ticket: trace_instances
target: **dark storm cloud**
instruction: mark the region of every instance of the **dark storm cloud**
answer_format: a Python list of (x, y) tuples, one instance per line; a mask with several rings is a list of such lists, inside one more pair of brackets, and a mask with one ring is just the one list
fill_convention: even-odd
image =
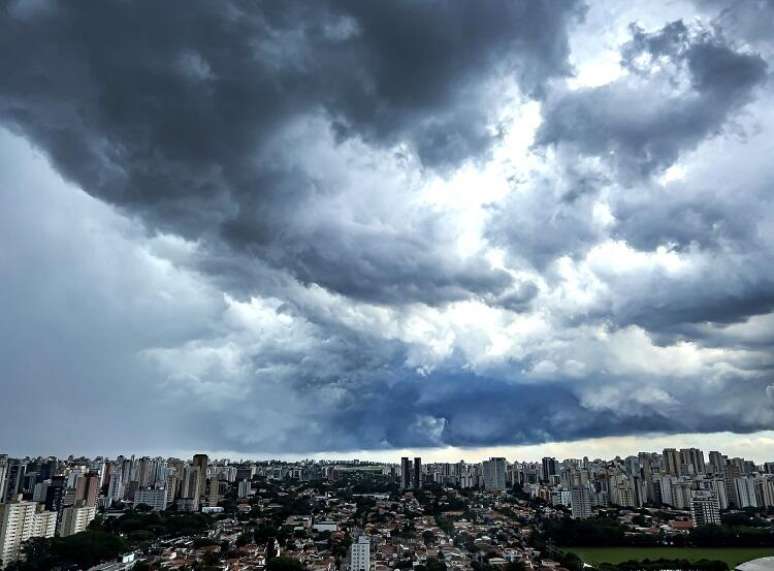
[[(628, 74), (603, 87), (572, 89), (568, 35), (585, 10), (576, 1), (412, 2), (63, 2), (4, 2), (0, 16), (0, 128), (0, 156), (0, 385), (13, 399), (0, 400), (0, 436), (18, 428), (31, 408), (40, 407), (58, 434), (24, 430), (17, 445), (69, 447), (97, 424), (107, 428), (90, 437), (90, 448), (146, 446), (289, 453), (424, 446), (485, 446), (660, 432), (749, 431), (770, 428), (774, 282), (770, 91), (764, 41), (740, 23), (714, 16), (712, 31), (679, 19), (651, 33), (632, 25), (620, 55)], [(586, 32), (572, 40), (574, 61), (603, 40)], [(543, 118), (533, 148), (519, 132), (533, 114)], [(686, 179), (656, 176), (678, 160)], [(745, 112), (754, 118), (734, 137), (727, 132)], [(51, 160), (34, 159), (24, 139)]]
[(736, 37), (743, 38), (755, 45), (762, 46), (771, 45), (774, 40), (771, 31), (774, 26), (774, 2), (767, 0), (752, 1), (744, 0), (694, 0), (697, 7), (707, 10), (713, 17), (713, 25), (721, 28), (731, 33)]
[(561, 174), (555, 172), (553, 177), (536, 177), (491, 208), (492, 218), (487, 230), (487, 236), (493, 243), (507, 247), (514, 258), (532, 265), (542, 271), (559, 257), (566, 255), (575, 257), (586, 252), (588, 248), (602, 239), (605, 233), (593, 222), (593, 208), (598, 190), (605, 184), (605, 180), (572, 168)]
[(209, 2), (168, 2), (6, 3), (0, 19), (0, 119), (42, 147), (60, 171), (90, 193), (141, 217), (148, 226), (210, 243), (225, 239), (238, 253), (289, 269), (297, 277), (350, 295), (391, 302), (398, 298), (441, 301), (501, 290), (508, 276), (478, 264), (441, 260), (432, 236), (363, 235), (332, 224), (310, 231), (294, 223), (299, 212), (313, 207), (309, 198), (338, 192), (321, 177), (289, 167), (282, 157), (307, 152), (302, 140), (295, 148), (278, 147), (277, 133), (302, 116), (318, 116), (331, 123), (340, 141), (356, 138), (385, 149), (403, 143), (427, 166), (453, 165), (484, 154), (495, 139), (493, 86), (489, 82), (514, 76), (528, 95), (542, 96), (547, 79), (569, 73), (566, 26), (583, 12), (577, 1), (483, 3), (409, 2), (374, 3), (334, 1), (313, 3)]
[[(675, 162), (680, 154), (712, 139), (741, 106), (752, 102), (755, 89), (765, 84), (767, 65), (760, 55), (741, 51), (719, 31), (693, 30), (678, 20), (651, 34), (631, 25), (632, 39), (621, 48), (621, 61), (631, 74), (602, 87), (561, 93), (549, 99), (537, 137), (538, 144), (554, 144), (559, 148), (557, 172), (539, 182), (535, 177), (494, 208), (493, 222), (488, 229), (490, 241), (505, 246), (513, 260), (524, 261), (539, 269), (550, 282), (559, 283), (565, 278), (552, 264), (565, 255), (579, 262), (592, 248), (610, 239), (621, 240), (640, 253), (654, 253), (660, 248), (683, 255), (688, 266), (676, 272), (651, 260), (636, 272), (620, 272), (613, 268), (596, 270), (606, 286), (604, 300), (569, 321), (602, 320), (620, 327), (639, 325), (659, 339), (676, 339), (687, 330), (702, 338), (690, 324), (743, 322), (750, 316), (770, 312), (774, 305), (770, 234), (771, 216), (770, 181), (774, 179), (767, 156), (768, 141), (764, 135), (749, 143), (745, 137), (732, 138), (716, 150), (706, 150), (709, 167), (698, 161), (693, 178), (664, 185), (642, 175), (656, 174)], [(611, 174), (593, 165), (588, 173), (572, 152), (601, 157), (616, 169)], [(601, 199), (610, 210), (610, 219), (602, 225), (594, 212)], [(751, 112), (758, 115), (766, 104), (758, 103)]]
[[(766, 77), (767, 64), (759, 55), (738, 51), (722, 36), (704, 31), (691, 32), (681, 20), (650, 34), (633, 25), (631, 42), (622, 50), (622, 63), (634, 75), (603, 86), (561, 94), (550, 99), (543, 112), (545, 120), (537, 135), (539, 145), (570, 145), (584, 155), (597, 155), (611, 160), (626, 177), (647, 175), (670, 166), (683, 151), (690, 150), (706, 138), (717, 133), (732, 114), (750, 101), (753, 89), (763, 83)], [(681, 88), (680, 81), (688, 81), (689, 88)]]
[[(302, 454), (322, 450), (380, 449), (441, 446), (476, 447), (517, 443), (530, 444), (657, 432), (670, 433), (731, 431), (745, 433), (768, 428), (767, 402), (759, 402), (766, 393), (767, 380), (752, 382), (739, 378), (728, 379), (713, 389), (697, 394), (694, 378), (673, 390), (670, 402), (650, 401), (646, 392), (632, 407), (631, 398), (651, 384), (652, 380), (604, 376), (604, 385), (627, 387), (627, 395), (604, 396), (604, 407), (588, 401), (587, 395), (601, 391), (596, 381), (579, 388), (577, 381), (559, 380), (544, 385), (524, 384), (468, 374), (452, 373), (418, 377), (405, 370), (398, 378), (371, 378), (347, 399), (330, 408), (318, 403), (304, 419), (304, 427), (324, 426), (325, 430), (319, 434), (307, 429), (297, 431), (279, 443), (269, 434), (255, 435), (259, 439), (246, 445), (244, 435), (238, 434), (232, 439), (219, 439), (211, 444), (239, 451), (254, 447)], [(691, 414), (675, 414), (701, 400), (721, 399), (724, 390), (735, 394), (714, 412), (699, 407)], [(230, 432), (228, 419), (223, 419), (222, 435)]]

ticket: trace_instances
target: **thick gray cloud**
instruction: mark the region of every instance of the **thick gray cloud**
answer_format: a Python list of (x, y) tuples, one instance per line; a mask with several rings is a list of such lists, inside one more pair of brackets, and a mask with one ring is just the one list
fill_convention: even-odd
[(552, 98), (544, 110), (545, 121), (537, 134), (537, 143), (543, 145), (570, 145), (582, 154), (607, 158), (629, 177), (645, 175), (668, 167), (685, 151), (695, 148), (702, 140), (718, 132), (730, 115), (750, 100), (753, 89), (766, 79), (767, 63), (757, 54), (737, 51), (723, 37), (703, 30), (692, 31), (681, 21), (676, 21), (652, 34), (632, 25), (632, 40), (622, 49), (622, 62), (631, 75), (607, 85), (558, 95)]
[[(200, 449), (292, 453), (433, 446), (489, 446), (657, 432), (757, 431), (773, 425), (774, 303), (773, 106), (769, 44), (738, 5), (708, 2), (685, 14), (594, 1), (587, 9), (578, 2), (368, 2), (330, 0), (314, 3), (6, 2), (0, 18), (0, 324), (0, 407), (0, 435), (18, 435), (0, 446), (18, 452)], [(31, 409), (45, 414), (46, 424), (29, 426)]]
[[(569, 74), (566, 26), (583, 12), (578, 2), (568, 0), (552, 5), (503, 1), (478, 5), (437, 2), (364, 3), (353, 1), (273, 4), (254, 2), (207, 3), (97, 2), (74, 5), (7, 3), (0, 23), (0, 71), (5, 79), (0, 90), (0, 118), (46, 150), (60, 171), (90, 193), (141, 217), (151, 227), (209, 241), (222, 239), (244, 256), (243, 265), (256, 257), (291, 270), (301, 279), (353, 295), (394, 302), (398, 298), (444, 301), (476, 292), (497, 291), (507, 285), (507, 276), (479, 264), (461, 264), (445, 258), (435, 245), (434, 221), (426, 221), (430, 235), (394, 236), (388, 249), (382, 236), (334, 224), (310, 228), (298, 222), (298, 213), (315, 208), (315, 198), (340, 192), (324, 172), (309, 172), (292, 157), (307, 154), (306, 139), (319, 136), (315, 130), (329, 122), (340, 140), (356, 138), (388, 148), (403, 144), (427, 166), (453, 165), (484, 154), (497, 137), (498, 84), (515, 77), (525, 94), (542, 95), (547, 79)], [(283, 131), (306, 117), (313, 117), (289, 154)], [(336, 258), (349, 259), (352, 265), (335, 264)], [(357, 254), (346, 250), (357, 243)]]

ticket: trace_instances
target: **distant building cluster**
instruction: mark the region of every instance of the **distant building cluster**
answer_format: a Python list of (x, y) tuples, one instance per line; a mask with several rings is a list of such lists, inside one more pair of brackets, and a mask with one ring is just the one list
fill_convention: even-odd
[(560, 504), (571, 508), (573, 517), (589, 517), (592, 507), (614, 505), (624, 507), (641, 507), (647, 505), (663, 505), (692, 512), (695, 525), (720, 523), (719, 511), (730, 508), (768, 508), (774, 506), (774, 463), (766, 463), (761, 466), (742, 458), (730, 458), (716, 451), (710, 452), (707, 460), (703, 451), (695, 448), (671, 449), (658, 453), (642, 452), (635, 456), (610, 460), (569, 459), (559, 462), (552, 458), (543, 458), (542, 463), (518, 462), (509, 465), (509, 482), (518, 484), (533, 497), (542, 499), (554, 505)]
[[(157, 457), (77, 458), (12, 458), (0, 454), (0, 558), (3, 567), (21, 558), (23, 543), (32, 538), (66, 537), (86, 530), (98, 512), (118, 517), (128, 509), (163, 511), (221, 513), (226, 495), (239, 512), (271, 514), (282, 506), (266, 498), (266, 484), (273, 482), (307, 493), (304, 482), (323, 482), (337, 490), (337, 482), (377, 480), (401, 497), (399, 505), (391, 493), (368, 493), (379, 513), (401, 529), (422, 510), (416, 497), (432, 498), (441, 491), (438, 502), (462, 501), (468, 491), (497, 498), (514, 491), (569, 518), (584, 519), (592, 516), (595, 509), (652, 507), (667, 508), (686, 514), (675, 525), (703, 526), (721, 523), (721, 510), (774, 507), (774, 463), (759, 465), (742, 458), (730, 458), (716, 451), (665, 448), (661, 453), (650, 452), (609, 460), (543, 458), (540, 462), (510, 462), (504, 457), (493, 457), (478, 463), (423, 463), (421, 457), (402, 457), (399, 464), (347, 461), (266, 462), (213, 460), (200, 453), (187, 460)], [(347, 555), (350, 570), (371, 570), (374, 557), (384, 561), (402, 554), (391, 549), (395, 540), (372, 525), (366, 532), (355, 526), (356, 503), (341, 502), (336, 496), (304, 496), (326, 507), (312, 517), (300, 515), (287, 518), (286, 525), (309, 533), (352, 538)], [(449, 507), (455, 518), (455, 533), (470, 533), (477, 528)], [(439, 534), (438, 521), (429, 518), (420, 533)], [(466, 562), (466, 555), (449, 547), (444, 556)], [(468, 503), (468, 513), (475, 513), (479, 502)], [(501, 518), (502, 514), (496, 511), (485, 518)]]
[(694, 448), (681, 449), (664, 449), (662, 453), (642, 452), (635, 456), (610, 460), (568, 459), (561, 461), (547, 456), (540, 462), (509, 462), (504, 458), (491, 458), (479, 464), (461, 462), (428, 464), (418, 470), (421, 459), (402, 458), (400, 477), (402, 489), (421, 489), (423, 481), (462, 488), (482, 488), (489, 491), (500, 491), (518, 485), (534, 498), (539, 498), (553, 505), (566, 505), (577, 518), (590, 517), (593, 507), (613, 505), (624, 507), (640, 507), (646, 505), (663, 505), (694, 512), (697, 523), (717, 523), (719, 510), (731, 508), (774, 508), (774, 463), (768, 462), (760, 466), (742, 458), (731, 458), (712, 450), (706, 458), (704, 451)]

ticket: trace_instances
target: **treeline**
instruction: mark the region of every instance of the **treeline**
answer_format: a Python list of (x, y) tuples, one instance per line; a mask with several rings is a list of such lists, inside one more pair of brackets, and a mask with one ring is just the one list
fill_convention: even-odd
[(206, 532), (211, 527), (211, 518), (203, 513), (177, 512), (145, 512), (132, 510), (117, 518), (99, 518), (92, 523), (91, 529), (102, 531), (118, 535), (123, 534), (131, 544), (137, 544), (162, 538), (186, 536), (192, 536)]
[(652, 560), (647, 559), (643, 560), (633, 560), (627, 561), (617, 564), (609, 564), (605, 563), (595, 567), (600, 571), (662, 571), (669, 570), (698, 571), (728, 571), (728, 566), (725, 562), (717, 560), (707, 560), (691, 561), (684, 559), (660, 559)]
[(741, 526), (717, 525), (699, 527), (691, 531), (689, 540), (691, 544), (700, 547), (774, 547), (774, 530), (770, 527), (766, 528)]
[(630, 540), (626, 535), (626, 529), (614, 519), (604, 518), (597, 518), (581, 520), (563, 518), (544, 521), (538, 538), (544, 543), (552, 542), (557, 545), (596, 547), (619, 546), (628, 545)]
[(103, 531), (88, 530), (68, 537), (42, 538), (32, 538), (24, 544), (23, 551), (25, 560), (13, 563), (6, 567), (5, 571), (49, 571), (56, 568), (68, 568), (87, 569), (100, 563), (114, 559), (121, 553), (126, 551), (128, 547), (126, 543), (122, 538)]
[[(543, 544), (551, 542), (557, 545), (593, 547), (616, 547), (620, 546), (641, 547), (656, 547), (664, 544), (665, 538), (661, 535), (628, 532), (627, 528), (611, 518), (594, 518), (583, 520), (563, 518), (545, 521), (537, 538)], [(774, 528), (742, 525), (723, 525), (703, 526), (693, 529), (686, 535), (674, 535), (669, 538), (670, 544), (676, 546), (716, 547), (774, 547)]]

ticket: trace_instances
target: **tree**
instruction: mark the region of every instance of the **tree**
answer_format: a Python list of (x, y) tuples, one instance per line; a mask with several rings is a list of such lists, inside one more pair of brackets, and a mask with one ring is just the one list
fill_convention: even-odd
[(119, 537), (105, 532), (88, 530), (68, 537), (44, 538), (33, 538), (24, 545), (25, 562), (16, 567), (21, 571), (46, 571), (59, 567), (77, 567), (87, 569), (104, 561), (116, 558), (119, 554), (127, 549), (126, 543)]
[(436, 558), (428, 558), (425, 565), (427, 571), (446, 571), (447, 567), (444, 562)]
[(254, 540), (254, 534), (251, 532), (242, 532), (237, 538), (235, 542), (237, 547), (242, 547), (250, 543)]
[(266, 571), (305, 571), (305, 568), (301, 562), (290, 557), (280, 556), (268, 560), (266, 567)]

